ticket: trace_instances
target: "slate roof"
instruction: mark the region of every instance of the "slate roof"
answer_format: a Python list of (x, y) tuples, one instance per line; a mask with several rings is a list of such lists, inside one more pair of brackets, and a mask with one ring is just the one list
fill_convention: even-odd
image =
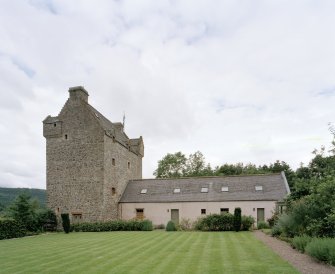
[[(148, 203), (171, 202), (203, 202), (226, 201), (282, 201), (290, 191), (284, 174), (283, 172), (274, 174), (260, 175), (234, 176), (212, 177), (206, 177), (166, 179), (153, 179), (135, 180), (129, 181), (125, 190), (119, 202), (122, 203)], [(201, 187), (208, 187), (208, 193), (201, 193)], [(263, 186), (263, 191), (256, 191), (254, 186)], [(228, 192), (221, 191), (223, 186), (228, 186)], [(174, 188), (180, 188), (180, 193), (174, 193)], [(141, 189), (147, 189), (147, 194), (141, 194)]]

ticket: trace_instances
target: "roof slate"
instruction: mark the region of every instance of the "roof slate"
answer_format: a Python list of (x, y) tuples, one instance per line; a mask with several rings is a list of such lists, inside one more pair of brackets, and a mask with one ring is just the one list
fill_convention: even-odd
[[(120, 203), (140, 203), (163, 202), (203, 202), (226, 201), (280, 201), (285, 198), (289, 191), (284, 173), (279, 173), (275, 174), (259, 175), (237, 176), (207, 177), (164, 179), (155, 179), (133, 180), (129, 182), (120, 200)], [(263, 191), (255, 191), (255, 185), (263, 185)], [(201, 187), (208, 187), (208, 193), (201, 193)], [(224, 192), (221, 191), (222, 186), (228, 186), (229, 192)], [(174, 188), (181, 188), (180, 193), (173, 193)], [(140, 193), (142, 189), (148, 189), (145, 195)]]

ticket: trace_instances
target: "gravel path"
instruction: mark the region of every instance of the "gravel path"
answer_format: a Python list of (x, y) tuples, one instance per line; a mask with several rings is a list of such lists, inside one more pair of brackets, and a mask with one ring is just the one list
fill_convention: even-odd
[(287, 243), (265, 234), (261, 231), (255, 231), (254, 234), (256, 237), (269, 247), (281, 257), (295, 267), (299, 271), (304, 274), (335, 274), (335, 267), (334, 267), (318, 262), (309, 256), (305, 254), (303, 254), (298, 251), (294, 249)]

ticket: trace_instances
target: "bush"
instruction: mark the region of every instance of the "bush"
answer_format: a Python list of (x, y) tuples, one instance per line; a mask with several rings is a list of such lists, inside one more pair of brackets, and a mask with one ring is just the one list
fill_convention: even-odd
[(62, 225), (65, 233), (69, 233), (70, 231), (70, 223), (69, 214), (67, 213), (62, 213), (61, 215), (62, 221)]
[(302, 236), (297, 236), (292, 239), (292, 247), (298, 250), (303, 253), (305, 252), (305, 249), (307, 245), (312, 239), (311, 237), (304, 235)]
[(184, 218), (183, 217), (177, 226), (177, 229), (183, 231), (191, 231), (192, 229), (192, 221), (191, 223), (190, 219)]
[(221, 215), (219, 214), (214, 214), (208, 215), (205, 217), (198, 219), (196, 223), (195, 224), (195, 228), (196, 230), (207, 231), (232, 231), (234, 227), (234, 217), (231, 213), (226, 213)]
[(314, 238), (309, 242), (305, 248), (306, 253), (315, 258), (321, 261), (335, 265), (335, 239), (333, 238)]
[(282, 232), (282, 228), (280, 224), (278, 223), (277, 223), (272, 227), (271, 231), (271, 235), (274, 237), (281, 235), (283, 231)]
[(177, 229), (175, 223), (173, 221), (169, 221), (166, 226), (166, 231), (176, 231)]
[(96, 232), (119, 231), (152, 231), (153, 229), (153, 225), (151, 221), (149, 220), (116, 220), (114, 221), (103, 222), (87, 223), (83, 223), (73, 224), (71, 227), (71, 231), (80, 232)]
[(26, 231), (24, 226), (19, 222), (15, 220), (11, 219), (0, 219), (0, 240), (5, 239), (15, 238), (22, 237), (26, 235)]
[(250, 230), (250, 229), (254, 223), (255, 221), (255, 219), (251, 216), (247, 216), (243, 215), (241, 219), (241, 230), (246, 231)]
[(278, 220), (279, 219), (279, 215), (278, 213), (274, 213), (271, 217), (272, 218), (268, 218), (267, 221), (268, 222), (270, 227), (272, 228)]
[(55, 211), (53, 211), (49, 209), (41, 209), (43, 210), (39, 210), (36, 215), (36, 221), (38, 229), (38, 230), (43, 231), (56, 231), (57, 227), (57, 218), (54, 212)]
[(239, 208), (235, 208), (234, 213), (234, 228), (236, 232), (240, 231), (241, 227), (241, 208), (237, 207)]
[(259, 221), (257, 225), (257, 228), (260, 229), (266, 229), (270, 228), (269, 224), (267, 222), (263, 221)]

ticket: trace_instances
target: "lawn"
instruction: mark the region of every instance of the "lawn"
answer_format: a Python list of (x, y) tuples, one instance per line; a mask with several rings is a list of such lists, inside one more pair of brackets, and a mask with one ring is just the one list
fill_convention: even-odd
[(255, 238), (251, 232), (174, 232), (155, 231), (151, 232), (119, 232), (73, 233), (67, 234), (61, 233), (49, 234), (23, 238), (0, 241), (0, 273), (7, 273), (202, 273), (299, 273), (295, 269)]

